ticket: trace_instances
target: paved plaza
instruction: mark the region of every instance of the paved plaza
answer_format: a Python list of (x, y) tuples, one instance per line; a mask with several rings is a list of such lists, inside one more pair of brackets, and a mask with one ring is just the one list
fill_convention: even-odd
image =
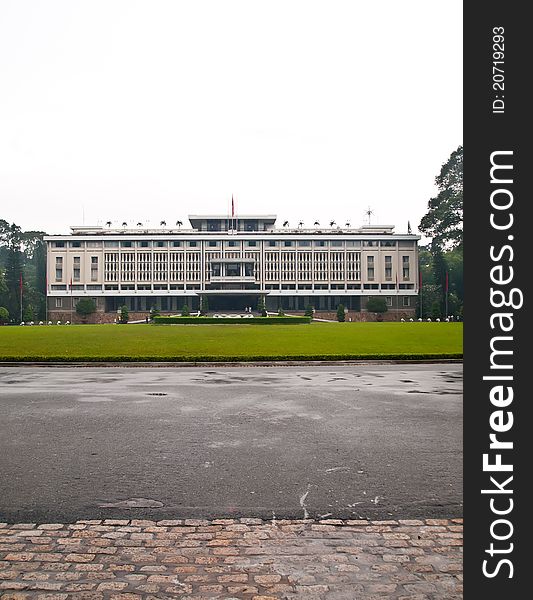
[(266, 522), (246, 518), (227, 520), (85, 520), (72, 525), (42, 524), (0, 525), (0, 597), (4, 600), (36, 599), (41, 600), (154, 600), (163, 598), (270, 600), (300, 598), (304, 600), (376, 600), (384, 597), (397, 600), (452, 600), (462, 598), (462, 519), (394, 520), (371, 521), (357, 520), (338, 521), (284, 520)]
[(65, 368), (3, 367), (0, 371), (2, 419), (0, 423), (0, 559), (0, 600), (152, 600), (168, 598), (243, 600), (380, 600), (452, 600), (462, 598), (462, 366), (458, 364), (349, 365), (180, 368)]

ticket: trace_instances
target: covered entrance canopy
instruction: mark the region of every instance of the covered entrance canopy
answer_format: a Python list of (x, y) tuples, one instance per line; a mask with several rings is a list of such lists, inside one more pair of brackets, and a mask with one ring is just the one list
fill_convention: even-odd
[(207, 297), (210, 312), (215, 311), (236, 311), (243, 312), (246, 307), (250, 307), (254, 310), (257, 310), (259, 298), (261, 296), (265, 296), (269, 293), (263, 291), (243, 290), (239, 291), (233, 290), (213, 290), (204, 292), (197, 295)]

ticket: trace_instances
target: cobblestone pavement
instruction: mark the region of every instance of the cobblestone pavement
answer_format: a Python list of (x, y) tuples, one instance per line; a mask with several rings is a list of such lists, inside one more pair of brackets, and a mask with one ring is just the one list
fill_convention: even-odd
[(165, 598), (273, 600), (299, 598), (306, 600), (367, 600), (385, 598), (400, 600), (462, 599), (462, 519), (392, 520), (388, 521), (342, 520), (285, 520), (263, 521), (259, 519), (179, 520), (108, 520), (81, 520), (73, 524), (0, 524), (0, 599), (5, 600), (37, 599), (42, 600), (152, 600)]

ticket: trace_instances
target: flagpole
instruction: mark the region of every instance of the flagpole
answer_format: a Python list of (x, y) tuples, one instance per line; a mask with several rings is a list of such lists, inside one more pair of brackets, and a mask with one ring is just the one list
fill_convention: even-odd
[(420, 307), (420, 318), (423, 318), (423, 304), (422, 285), (422, 273), (419, 265), (419, 287)]
[(446, 277), (445, 296), (445, 318), (448, 318), (448, 289), (449, 285), (448, 278), (448, 271), (446, 271)]
[(71, 299), (70, 314), (70, 324), (72, 324), (73, 314), (73, 297), (72, 292), (73, 294), (72, 287), (72, 278), (71, 276), (70, 283), (70, 295)]
[(23, 320), (23, 283), (22, 272), (20, 275), (20, 322), (24, 321)]

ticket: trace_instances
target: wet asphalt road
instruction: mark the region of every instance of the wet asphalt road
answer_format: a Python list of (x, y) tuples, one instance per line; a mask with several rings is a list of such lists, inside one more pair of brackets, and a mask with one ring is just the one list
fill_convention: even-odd
[(0, 368), (0, 522), (63, 522), (86, 518), (264, 517), (399, 518), (462, 517), (462, 364), (384, 365), (200, 368)]

